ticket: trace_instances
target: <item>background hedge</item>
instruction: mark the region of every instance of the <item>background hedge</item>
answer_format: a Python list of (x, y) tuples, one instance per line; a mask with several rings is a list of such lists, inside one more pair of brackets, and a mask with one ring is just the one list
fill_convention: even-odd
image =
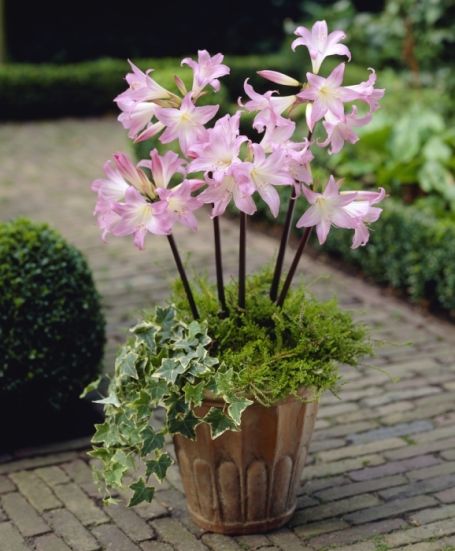
[[(127, 87), (123, 78), (130, 68), (126, 60), (103, 59), (94, 61), (60, 65), (46, 64), (37, 65), (29, 64), (12, 64), (0, 65), (0, 120), (18, 120), (41, 119), (68, 116), (92, 116), (117, 111), (116, 106), (113, 102), (114, 97)], [(226, 112), (232, 102), (236, 102), (238, 97), (242, 92), (245, 78), (250, 77), (253, 84), (260, 87), (263, 81), (255, 72), (262, 68), (269, 68), (297, 75), (300, 57), (289, 54), (289, 56), (274, 55), (237, 57), (228, 55), (226, 62), (231, 68), (231, 75), (224, 78), (221, 93), (217, 95), (217, 100)], [(189, 68), (180, 66), (180, 59), (171, 58), (159, 59), (135, 59), (134, 62), (142, 69), (153, 68), (157, 70), (154, 76), (163, 86), (175, 89), (174, 76), (177, 72), (189, 86), (193, 75)]]

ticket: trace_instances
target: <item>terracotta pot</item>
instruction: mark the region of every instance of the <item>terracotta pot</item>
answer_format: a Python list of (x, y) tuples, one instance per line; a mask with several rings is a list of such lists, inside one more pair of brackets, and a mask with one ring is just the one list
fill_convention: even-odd
[[(290, 398), (268, 408), (254, 403), (243, 414), (240, 432), (228, 431), (215, 440), (211, 439), (209, 427), (205, 424), (198, 425), (196, 441), (192, 441), (180, 435), (174, 436), (174, 443), (190, 515), (195, 523), (204, 530), (226, 534), (245, 534), (266, 532), (284, 525), (291, 518), (296, 506), (296, 496), (313, 429), (318, 406), (317, 402), (303, 402), (294, 398)], [(224, 401), (206, 400), (196, 413), (204, 414), (212, 407), (223, 407)]]

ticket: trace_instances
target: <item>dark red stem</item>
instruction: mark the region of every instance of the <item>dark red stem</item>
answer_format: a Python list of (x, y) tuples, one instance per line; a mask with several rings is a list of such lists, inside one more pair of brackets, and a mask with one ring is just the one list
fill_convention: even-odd
[(199, 315), (194, 299), (188, 279), (182, 262), (175, 242), (174, 238), (172, 234), (167, 236), (174, 258), (181, 280), (183, 285), (192, 314), (195, 320), (199, 320)]
[(223, 277), (222, 257), (220, 231), (219, 219), (217, 216), (213, 218), (214, 240), (215, 253), (216, 273), (217, 283), (218, 297), (221, 308), (221, 314), (226, 315), (228, 314), (228, 310), (225, 297)]
[(245, 309), (245, 291), (246, 269), (246, 216), (247, 216), (244, 212), (240, 212), (240, 222), (239, 245), (239, 270), (238, 293), (238, 304), (240, 308)]

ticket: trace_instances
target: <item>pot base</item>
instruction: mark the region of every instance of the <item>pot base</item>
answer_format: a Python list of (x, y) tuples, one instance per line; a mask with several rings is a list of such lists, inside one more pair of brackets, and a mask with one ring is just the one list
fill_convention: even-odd
[(266, 533), (280, 528), (288, 522), (295, 512), (295, 504), (290, 510), (280, 516), (253, 521), (237, 522), (232, 524), (227, 522), (219, 523), (211, 521), (188, 508), (189, 513), (191, 518), (196, 525), (205, 531), (233, 536), (247, 535), (252, 534)]

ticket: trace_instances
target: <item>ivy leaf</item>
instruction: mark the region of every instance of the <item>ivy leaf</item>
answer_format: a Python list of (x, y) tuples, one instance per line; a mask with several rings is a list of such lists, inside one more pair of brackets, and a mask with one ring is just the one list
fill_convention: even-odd
[(138, 354), (132, 350), (125, 347), (120, 354), (116, 359), (115, 364), (115, 371), (121, 376), (131, 377), (137, 380), (138, 376), (136, 368), (136, 363), (138, 359)]
[(233, 369), (231, 368), (225, 371), (217, 371), (216, 376), (215, 374), (216, 393), (221, 396), (225, 396), (229, 395), (232, 391), (232, 385), (234, 374)]
[(95, 380), (88, 384), (83, 390), (79, 397), (79, 398), (83, 399), (84, 398), (90, 393), (98, 389), (98, 388), (103, 377), (102, 375)]
[(156, 460), (151, 460), (146, 462), (146, 477), (149, 478), (153, 474), (161, 481), (165, 478), (168, 467), (172, 464), (172, 460), (169, 454), (164, 453)]
[(153, 374), (153, 377), (162, 379), (169, 383), (174, 384), (178, 376), (184, 372), (185, 368), (177, 359), (173, 358), (164, 358), (159, 369)]
[(202, 402), (204, 391), (206, 387), (206, 381), (201, 381), (200, 383), (196, 384), (187, 383), (183, 388), (185, 395), (185, 401), (190, 404), (190, 403), (194, 406), (199, 406)]
[(94, 443), (103, 443), (107, 446), (115, 444), (118, 440), (118, 431), (116, 427), (111, 427), (107, 422), (99, 424), (95, 424), (96, 431), (91, 440), (93, 444)]
[(132, 507), (144, 501), (149, 503), (152, 501), (154, 494), (154, 487), (147, 487), (143, 479), (141, 477), (138, 481), (130, 485), (129, 488), (134, 492), (128, 504), (128, 507)]
[(171, 434), (179, 433), (186, 437), (190, 439), (195, 439), (195, 429), (197, 425), (201, 422), (201, 419), (194, 416), (193, 412), (189, 412), (185, 417), (175, 416), (168, 417), (168, 429)]
[(112, 405), (116, 407), (120, 407), (121, 405), (117, 397), (117, 396), (114, 390), (110, 391), (108, 396), (104, 398), (99, 400), (95, 400), (94, 403), (98, 403), (106, 405)]
[(147, 454), (156, 449), (162, 449), (164, 445), (164, 438), (163, 434), (155, 432), (149, 425), (142, 433), (143, 440), (142, 453), (146, 455)]
[(209, 424), (212, 437), (214, 439), (218, 437), (228, 430), (236, 430), (237, 427), (233, 420), (224, 414), (221, 408), (212, 407), (206, 415), (204, 416), (203, 421)]
[(148, 348), (148, 352), (152, 354), (156, 352), (156, 336), (158, 331), (156, 326), (151, 322), (146, 322), (145, 321), (130, 329), (130, 331), (136, 334), (137, 338), (144, 342)]
[(239, 399), (234, 401), (231, 401), (228, 408), (228, 412), (230, 416), (236, 425), (240, 427), (242, 413), (244, 412), (247, 407), (253, 403), (253, 401), (246, 399)]
[(150, 397), (153, 402), (158, 403), (161, 399), (168, 391), (168, 387), (167, 383), (163, 380), (151, 380), (149, 386)]

